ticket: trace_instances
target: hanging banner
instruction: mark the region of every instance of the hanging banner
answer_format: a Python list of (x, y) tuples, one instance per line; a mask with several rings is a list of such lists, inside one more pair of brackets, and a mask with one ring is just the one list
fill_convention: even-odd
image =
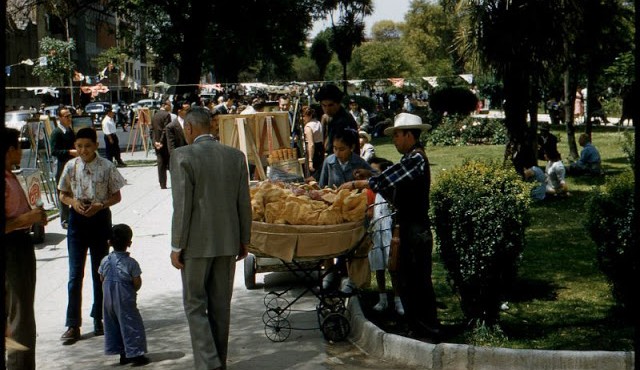
[(430, 76), (428, 77), (422, 77), (423, 80), (427, 81), (427, 83), (433, 87), (435, 87), (434, 88), (438, 86), (438, 82), (437, 81), (438, 77), (436, 76)]
[(404, 85), (405, 78), (388, 78), (389, 81), (395, 86), (399, 88), (402, 88)]
[(459, 77), (463, 78), (468, 84), (472, 84), (473, 82), (473, 74), (460, 74)]

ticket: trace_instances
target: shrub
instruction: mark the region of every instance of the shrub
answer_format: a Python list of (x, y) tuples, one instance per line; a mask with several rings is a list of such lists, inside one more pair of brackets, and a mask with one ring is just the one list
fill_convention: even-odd
[(629, 131), (624, 131), (623, 133), (622, 150), (626, 155), (632, 169), (634, 169), (635, 165), (635, 141), (634, 134)]
[(471, 117), (449, 116), (444, 116), (441, 121), (429, 134), (428, 141), (435, 145), (467, 145), (488, 144), (495, 145), (506, 144), (507, 140), (507, 133), (501, 120), (491, 119), (479, 119)]
[(604, 272), (612, 287), (612, 294), (618, 305), (622, 307), (628, 314), (632, 314), (635, 296), (637, 292), (635, 285), (636, 272), (640, 266), (635, 263), (636, 259), (634, 255), (635, 242), (634, 223), (633, 215), (634, 211), (634, 185), (633, 172), (629, 171), (620, 175), (608, 178), (603, 187), (597, 188), (587, 203), (587, 211), (585, 226), (589, 235), (597, 247), (597, 260), (599, 268)]
[(530, 187), (524, 183), (513, 169), (505, 167), (495, 161), (487, 162), (466, 160), (462, 165), (440, 175), (431, 193), (433, 223), (435, 228), (437, 246), (445, 268), (454, 288), (460, 296), (462, 310), (466, 318), (475, 325), (485, 324), (491, 326), (497, 324), (501, 303), (510, 284), (516, 277), (518, 264), (524, 245), (524, 232), (528, 222), (529, 196)]
[(437, 112), (452, 114), (462, 114), (467, 115), (476, 109), (478, 100), (474, 93), (467, 88), (461, 87), (452, 87), (450, 88), (444, 88), (436, 91), (431, 95), (429, 103), (431, 109)]

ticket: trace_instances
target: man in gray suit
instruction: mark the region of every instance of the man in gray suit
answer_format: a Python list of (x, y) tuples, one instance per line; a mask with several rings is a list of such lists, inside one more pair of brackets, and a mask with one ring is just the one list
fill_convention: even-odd
[(171, 157), (170, 169), (174, 212), (172, 222), (172, 243), (171, 264), (181, 271), (183, 286), (183, 301), (191, 335), (196, 370), (225, 369), (228, 345), (231, 300), (236, 261), (246, 258), (251, 231), (251, 213), (247, 164), (243, 153), (236, 149), (225, 146), (214, 140), (210, 127), (211, 113), (203, 108), (195, 107), (185, 117), (184, 133), (189, 145), (175, 149)]

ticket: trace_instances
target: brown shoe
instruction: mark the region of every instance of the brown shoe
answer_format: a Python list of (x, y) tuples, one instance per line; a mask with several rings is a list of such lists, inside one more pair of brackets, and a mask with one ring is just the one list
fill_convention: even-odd
[(75, 341), (80, 340), (81, 336), (79, 327), (75, 327), (71, 326), (64, 332), (60, 339), (63, 341)]

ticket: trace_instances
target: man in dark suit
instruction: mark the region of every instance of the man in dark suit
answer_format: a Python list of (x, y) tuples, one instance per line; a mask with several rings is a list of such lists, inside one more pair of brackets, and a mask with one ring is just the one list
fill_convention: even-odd
[(190, 108), (190, 104), (186, 101), (179, 103), (178, 113), (175, 119), (170, 122), (165, 128), (167, 144), (168, 144), (169, 155), (171, 155), (175, 149), (182, 146), (187, 145), (186, 139), (184, 133), (184, 118)]
[(161, 189), (167, 189), (167, 172), (169, 168), (169, 160), (170, 160), (165, 128), (171, 121), (171, 102), (167, 99), (158, 111), (153, 115), (151, 131), (152, 131), (152, 138), (157, 158), (158, 176)]
[[(64, 167), (67, 162), (72, 158), (77, 156), (77, 152), (74, 145), (75, 135), (72, 126), (72, 113), (67, 109), (66, 108), (58, 110), (58, 116), (59, 122), (56, 128), (51, 132), (50, 142), (52, 150), (52, 155), (57, 158), (56, 185), (58, 183)], [(63, 229), (68, 229), (69, 207), (61, 202), (59, 202), (60, 212), (60, 221)]]
[(224, 145), (214, 140), (211, 130), (211, 114), (206, 108), (194, 107), (186, 114), (184, 130), (188, 145), (176, 149), (171, 156), (171, 176), (173, 203), (171, 264), (181, 271), (183, 290), (183, 303), (190, 330), (196, 370), (225, 369), (228, 345), (231, 300), (236, 261), (246, 258), (251, 231), (251, 214), (248, 171), (245, 155), (238, 150)]

